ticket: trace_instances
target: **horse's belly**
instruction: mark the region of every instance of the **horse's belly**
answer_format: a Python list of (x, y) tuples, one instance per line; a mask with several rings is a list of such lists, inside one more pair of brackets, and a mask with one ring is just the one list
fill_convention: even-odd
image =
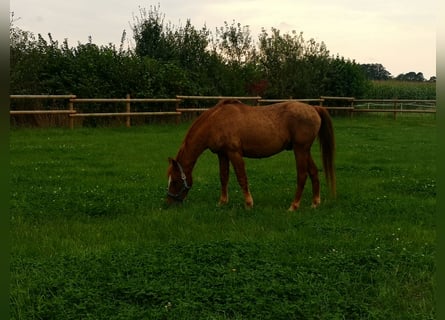
[(292, 139), (288, 130), (283, 130), (282, 125), (278, 126), (269, 118), (265, 118), (260, 121), (252, 121), (255, 119), (250, 119), (250, 121), (238, 123), (234, 121), (227, 123), (223, 126), (213, 126), (211, 134), (207, 135), (210, 137), (209, 149), (214, 153), (231, 151), (241, 153), (244, 157), (255, 158), (260, 158), (269, 157), (278, 153), (284, 150), (288, 150), (292, 149)]
[(264, 158), (272, 156), (284, 150), (285, 149), (281, 149), (279, 150), (244, 150), (243, 152), (243, 156), (249, 158)]
[(291, 142), (286, 139), (279, 139), (276, 137), (272, 137), (270, 136), (264, 139), (246, 139), (242, 142), (242, 146), (243, 156), (253, 158), (260, 158), (269, 157), (278, 153), (284, 150), (288, 150), (292, 148)]

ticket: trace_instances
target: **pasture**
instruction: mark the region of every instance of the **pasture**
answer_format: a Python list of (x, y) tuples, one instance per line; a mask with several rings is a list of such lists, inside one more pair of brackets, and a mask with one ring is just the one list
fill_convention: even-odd
[(193, 173), (194, 185), (183, 205), (169, 208), (165, 205), (167, 157), (175, 155), (190, 123), (178, 125), (156, 125), (126, 128), (36, 129), (13, 129), (10, 133), (11, 184), (10, 207), (11, 257), (10, 319), (435, 319), (436, 187), (436, 121), (431, 115), (405, 115), (394, 121), (390, 117), (368, 116), (349, 118), (333, 118), (337, 144), (336, 163), (337, 199), (329, 199), (323, 175), (317, 141), (311, 151), (320, 170), (322, 203), (318, 209), (311, 209), (311, 187), (308, 179), (300, 209), (294, 213), (286, 211), (295, 193), (295, 163), (292, 152), (283, 152), (270, 158), (257, 160), (246, 159), (246, 167), (255, 204), (253, 209), (245, 211), (243, 198), (232, 169), (229, 184), (230, 203), (222, 207), (217, 206), (220, 188), (217, 157), (207, 151), (200, 157)]

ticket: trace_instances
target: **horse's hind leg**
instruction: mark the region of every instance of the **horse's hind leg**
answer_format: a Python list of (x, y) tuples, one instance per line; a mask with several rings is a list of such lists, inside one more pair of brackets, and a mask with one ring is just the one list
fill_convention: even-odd
[(305, 184), (307, 179), (308, 173), (308, 169), (310, 161), (310, 154), (307, 148), (300, 146), (294, 146), (294, 152), (296, 161), (297, 169), (297, 186), (296, 191), (295, 198), (288, 210), (290, 211), (294, 211), (298, 209), (300, 205), (301, 200)]
[(315, 208), (319, 205), (321, 201), (320, 196), (320, 183), (318, 174), (318, 170), (313, 159), (311, 155), (309, 153), (309, 166), (308, 170), (312, 185), (312, 192), (313, 196), (312, 201), (312, 207)]
[(229, 172), (229, 168), (230, 164), (227, 155), (223, 154), (218, 154), (219, 164), (220, 174), (221, 190), (221, 194), (219, 202), (220, 206), (221, 205), (228, 203), (228, 188)]
[(234, 168), (237, 178), (239, 184), (243, 192), (245, 200), (245, 204), (246, 208), (252, 208), (253, 206), (253, 199), (250, 192), (245, 168), (245, 164), (241, 154), (240, 154), (236, 152), (230, 152), (228, 155), (231, 162)]

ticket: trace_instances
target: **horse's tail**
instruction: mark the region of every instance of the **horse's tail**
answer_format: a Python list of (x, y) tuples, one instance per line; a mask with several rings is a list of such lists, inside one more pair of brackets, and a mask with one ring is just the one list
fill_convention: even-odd
[(318, 140), (319, 138), (323, 167), (327, 183), (333, 197), (335, 197), (336, 193), (336, 182), (334, 162), (335, 154), (335, 141), (334, 130), (331, 118), (327, 110), (323, 107), (319, 106), (314, 106), (321, 118), (321, 126), (318, 135)]

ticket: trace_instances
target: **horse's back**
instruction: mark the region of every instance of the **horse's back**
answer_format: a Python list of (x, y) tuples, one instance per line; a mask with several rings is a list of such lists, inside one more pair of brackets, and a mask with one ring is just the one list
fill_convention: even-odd
[(285, 149), (291, 149), (294, 143), (312, 143), (318, 132), (320, 125), (320, 118), (317, 112), (313, 107), (306, 104), (295, 102), (287, 102), (264, 106), (249, 106), (237, 101), (222, 101), (213, 108), (209, 109), (206, 118), (208, 129), (206, 133), (210, 150), (217, 152), (224, 148), (233, 150), (242, 149), (243, 154), (248, 157), (266, 157), (277, 153)]
[(317, 121), (319, 118), (318, 114), (314, 107), (305, 103), (296, 101), (289, 101), (277, 103), (269, 105), (259, 106), (250, 106), (242, 103), (241, 101), (228, 99), (221, 101), (213, 108), (220, 110), (227, 116), (231, 115), (235, 117), (241, 116), (241, 118), (247, 116), (261, 119), (265, 117), (271, 117), (282, 121), (289, 118), (296, 120), (313, 121)]
[[(249, 106), (241, 103), (229, 104), (221, 106), (221, 116), (231, 119), (232, 128), (246, 128), (254, 132), (259, 133), (263, 132), (269, 135), (291, 135), (291, 139), (301, 138), (303, 140), (308, 139), (310, 140), (315, 138), (321, 125), (321, 118), (317, 111), (313, 106), (301, 102), (293, 101), (288, 102), (284, 102), (263, 106)], [(231, 108), (227, 108), (230, 104)]]

